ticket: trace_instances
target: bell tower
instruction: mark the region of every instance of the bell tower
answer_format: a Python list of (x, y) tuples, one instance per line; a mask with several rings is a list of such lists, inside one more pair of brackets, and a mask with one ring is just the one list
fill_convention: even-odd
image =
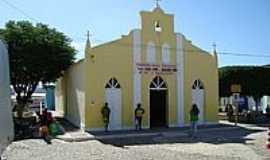
[(141, 27), (143, 32), (147, 32), (152, 34), (159, 33), (161, 34), (166, 33), (173, 33), (174, 31), (174, 16), (171, 14), (167, 14), (163, 11), (158, 2), (161, 0), (157, 0), (157, 2), (156, 7), (152, 10), (154, 11), (144, 11), (140, 12), (141, 18)]

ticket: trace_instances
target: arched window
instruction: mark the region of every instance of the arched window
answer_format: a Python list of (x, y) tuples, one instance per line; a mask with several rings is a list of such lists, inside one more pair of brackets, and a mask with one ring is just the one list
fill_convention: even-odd
[(170, 52), (169, 45), (167, 44), (163, 44), (162, 47), (162, 60), (163, 64), (170, 64)]
[(118, 82), (115, 78), (111, 78), (106, 85), (105, 88), (121, 88), (120, 84)]
[(167, 89), (167, 86), (164, 80), (159, 76), (158, 76), (154, 78), (150, 84), (150, 89)]
[(147, 63), (154, 64), (156, 61), (156, 53), (154, 52), (156, 52), (155, 48), (155, 44), (153, 42), (149, 42), (147, 45)]
[(192, 89), (204, 89), (203, 82), (202, 84), (201, 80), (197, 79), (199, 80), (195, 80), (193, 84)]

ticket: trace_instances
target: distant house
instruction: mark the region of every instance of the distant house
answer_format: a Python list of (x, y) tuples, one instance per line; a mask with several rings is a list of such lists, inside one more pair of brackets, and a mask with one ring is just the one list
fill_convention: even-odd
[[(240, 110), (256, 110), (256, 103), (253, 97), (249, 96), (240, 96), (239, 107)], [(263, 96), (259, 104), (258, 109), (258, 110), (264, 112), (265, 114), (265, 110), (268, 104), (269, 106), (270, 104), (270, 97), (268, 96)], [(225, 111), (225, 108), (227, 104), (233, 104), (233, 98), (232, 96), (230, 97), (222, 97), (221, 96), (219, 105), (222, 110)]]
[(8, 54), (6, 46), (0, 38), (0, 155), (1, 155), (3, 151), (10, 142), (13, 139), (14, 135), (13, 125), (11, 108), (10, 93), (10, 87), (9, 89), (10, 84), (9, 69)]
[[(54, 85), (46, 86), (44, 89), (43, 86), (39, 85), (35, 91), (32, 95), (31, 100), (32, 100), (31, 107), (34, 109), (39, 109), (41, 104), (45, 107), (46, 107), (50, 110), (55, 110), (55, 106), (54, 91)], [(11, 86), (11, 98), (13, 106), (16, 102), (16, 94), (13, 88)]]
[(55, 85), (51, 84), (45, 86), (46, 92), (46, 106), (47, 106), (49, 110), (55, 110)]

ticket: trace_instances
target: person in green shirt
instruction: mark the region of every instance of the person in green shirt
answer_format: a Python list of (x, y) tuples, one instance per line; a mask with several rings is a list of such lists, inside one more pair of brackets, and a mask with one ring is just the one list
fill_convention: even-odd
[(102, 106), (101, 112), (104, 124), (105, 129), (106, 133), (108, 131), (108, 127), (110, 118), (110, 111), (111, 113), (109, 106), (108, 108), (108, 104), (107, 101), (103, 107)]
[(142, 126), (142, 119), (144, 112), (145, 112), (143, 108), (142, 109), (140, 102), (139, 104), (138, 102), (137, 107), (135, 110), (135, 129), (137, 130), (141, 130), (142, 129), (141, 124)]
[(197, 123), (199, 119), (199, 114), (200, 112), (196, 104), (194, 104), (193, 103), (192, 108), (190, 112), (190, 122), (191, 122), (190, 124), (190, 128), (191, 132), (190, 133), (192, 137), (195, 137), (195, 135), (197, 132)]

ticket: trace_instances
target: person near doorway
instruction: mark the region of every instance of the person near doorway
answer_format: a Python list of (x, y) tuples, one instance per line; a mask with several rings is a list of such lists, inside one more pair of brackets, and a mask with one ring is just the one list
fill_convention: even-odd
[(108, 129), (109, 122), (110, 116), (110, 111), (111, 113), (109, 106), (108, 108), (108, 103), (106, 102), (102, 108), (101, 111), (102, 116), (104, 124), (105, 130), (107, 133)]
[(142, 127), (142, 119), (144, 112), (145, 112), (143, 108), (142, 108), (140, 103), (138, 103), (136, 108), (135, 111), (135, 128), (136, 130), (140, 130), (142, 129), (141, 125)]
[(233, 117), (234, 111), (233, 106), (230, 104), (228, 104), (228, 110), (227, 115), (228, 119), (230, 122), (233, 121)]
[(268, 104), (265, 110), (266, 114), (267, 117), (270, 118), (270, 108), (269, 104)]
[(191, 109), (190, 112), (190, 123), (191, 121), (190, 126), (190, 135), (193, 137), (197, 136), (195, 135), (197, 132), (197, 123), (199, 119), (199, 114), (200, 112), (196, 104), (193, 104)]

